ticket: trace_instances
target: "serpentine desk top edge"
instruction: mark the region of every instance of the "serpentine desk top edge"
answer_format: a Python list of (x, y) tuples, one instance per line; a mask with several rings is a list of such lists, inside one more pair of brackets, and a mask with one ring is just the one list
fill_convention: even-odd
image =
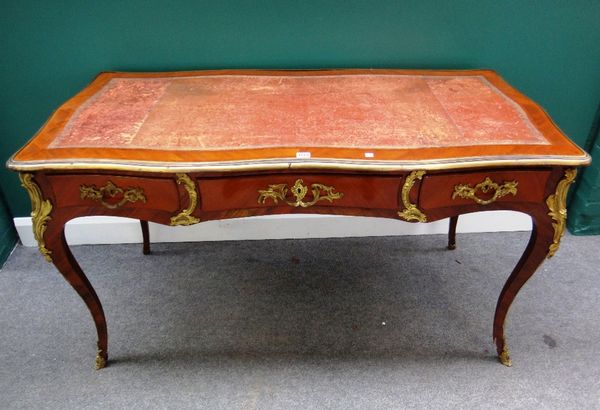
[(19, 171), (85, 169), (164, 172), (225, 171), (284, 169), (336, 169), (366, 171), (399, 171), (413, 169), (448, 169), (504, 166), (587, 165), (591, 157), (566, 137), (539, 106), (510, 86), (491, 70), (346, 70), (229, 70), (151, 73), (103, 72), (82, 91), (60, 107), (27, 145), (8, 160), (7, 167)]

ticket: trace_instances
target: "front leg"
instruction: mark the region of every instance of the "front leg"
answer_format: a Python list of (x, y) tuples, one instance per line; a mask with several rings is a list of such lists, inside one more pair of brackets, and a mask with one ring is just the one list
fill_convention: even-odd
[(100, 369), (105, 367), (108, 359), (107, 346), (108, 340), (106, 320), (101, 303), (94, 289), (72, 254), (65, 239), (64, 224), (59, 221), (51, 220), (48, 224), (48, 228), (45, 236), (48, 250), (51, 252), (52, 262), (67, 281), (80, 296), (88, 308), (92, 316), (96, 329), (98, 338), (95, 364), (95, 368)]
[(65, 238), (64, 227), (70, 216), (53, 207), (51, 200), (43, 193), (38, 181), (36, 181), (33, 174), (22, 174), (20, 177), (23, 185), (29, 193), (32, 204), (32, 223), (34, 236), (38, 243), (39, 249), (47, 261), (53, 263), (63, 276), (81, 297), (91, 313), (95, 324), (98, 336), (96, 362), (96, 370), (105, 367), (107, 360), (107, 330), (106, 321), (102, 306), (95, 291), (70, 251)]
[(565, 172), (564, 177), (557, 185), (555, 193), (549, 196), (546, 201), (546, 206), (539, 206), (527, 212), (532, 216), (533, 227), (530, 240), (524, 253), (504, 285), (498, 300), (494, 318), (493, 335), (500, 361), (507, 366), (512, 365), (509, 355), (508, 345), (504, 333), (504, 326), (507, 313), (513, 301), (521, 288), (546, 258), (552, 257), (558, 248), (566, 223), (566, 197), (569, 185), (575, 180), (576, 170), (570, 169)]
[(512, 365), (509, 355), (508, 345), (504, 333), (505, 320), (509, 309), (518, 292), (541, 264), (547, 256), (549, 247), (552, 242), (553, 234), (552, 224), (548, 217), (543, 211), (532, 212), (533, 227), (530, 239), (525, 251), (511, 274), (507, 280), (500, 294), (496, 308), (493, 325), (493, 338), (495, 342), (499, 359), (501, 363), (507, 366)]

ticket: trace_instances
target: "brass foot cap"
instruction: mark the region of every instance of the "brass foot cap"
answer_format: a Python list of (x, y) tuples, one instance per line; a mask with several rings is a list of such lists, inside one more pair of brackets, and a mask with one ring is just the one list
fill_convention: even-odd
[(512, 362), (509, 356), (509, 352), (507, 347), (506, 346), (498, 357), (500, 362), (504, 365), (508, 367), (510, 367), (512, 366)]
[(106, 367), (106, 361), (102, 356), (98, 355), (96, 358), (95, 365), (95, 369), (98, 370), (102, 369), (102, 368)]
[(98, 370), (102, 369), (102, 368), (106, 367), (106, 357), (102, 354), (103, 352), (98, 346), (97, 348), (97, 353), (95, 361), (95, 369)]

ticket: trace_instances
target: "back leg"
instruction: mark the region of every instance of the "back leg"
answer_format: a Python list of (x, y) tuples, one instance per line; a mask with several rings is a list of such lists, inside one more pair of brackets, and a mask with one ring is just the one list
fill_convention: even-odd
[(148, 221), (142, 220), (140, 220), (141, 227), (142, 231), (143, 241), (143, 254), (146, 255), (150, 254), (150, 245), (149, 232), (149, 228)]
[(458, 214), (457, 216), (454, 216), (450, 217), (449, 227), (448, 238), (448, 244), (447, 249), (452, 250), (456, 249), (456, 230), (458, 218)]

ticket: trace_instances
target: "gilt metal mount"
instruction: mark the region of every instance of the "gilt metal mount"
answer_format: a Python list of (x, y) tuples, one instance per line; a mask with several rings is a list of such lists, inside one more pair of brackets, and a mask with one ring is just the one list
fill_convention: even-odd
[[(133, 203), (140, 201), (146, 203), (146, 198), (143, 189), (138, 187), (132, 187), (124, 189), (117, 186), (112, 181), (108, 181), (106, 185), (98, 189), (95, 185), (80, 185), (80, 195), (81, 199), (88, 199), (99, 202), (105, 207), (109, 209), (116, 209), (128, 202)], [(110, 202), (106, 200), (118, 198), (118, 196), (122, 198), (116, 202)]]
[(187, 174), (181, 173), (176, 174), (177, 180), (177, 184), (183, 185), (189, 197), (189, 203), (187, 208), (183, 209), (180, 213), (170, 218), (170, 226), (183, 226), (192, 225), (200, 222), (199, 218), (192, 216), (192, 214), (196, 208), (198, 203), (198, 194), (196, 190), (196, 184)]
[(567, 216), (566, 199), (569, 187), (575, 180), (577, 173), (577, 169), (567, 169), (562, 180), (557, 185), (555, 194), (550, 195), (547, 199), (546, 202), (550, 212), (548, 214), (553, 220), (554, 235), (553, 242), (549, 247), (547, 258), (551, 258), (556, 252), (560, 245), (560, 241), (565, 229)]
[(27, 191), (31, 199), (32, 209), (31, 215), (32, 219), (32, 229), (40, 252), (48, 262), (52, 262), (52, 252), (46, 248), (44, 234), (47, 228), (47, 224), (51, 219), (50, 214), (53, 208), (49, 199), (43, 199), (42, 191), (34, 180), (33, 174), (27, 173), (23, 173), (19, 175), (22, 185)]
[(410, 193), (417, 180), (421, 180), (424, 175), (425, 175), (426, 171), (421, 170), (419, 171), (413, 171), (407, 176), (401, 192), (401, 199), (404, 209), (398, 212), (399, 216), (406, 221), (410, 221), (427, 222), (427, 216), (420, 210), (418, 208), (416, 204), (411, 203), (410, 198)]
[[(305, 201), (306, 196), (309, 190), (308, 186), (304, 184), (302, 179), (297, 179), (294, 184), (290, 189), (287, 184), (273, 184), (268, 186), (268, 189), (262, 190), (258, 190), (259, 194), (258, 203), (265, 204), (267, 199), (271, 199), (276, 204), (280, 200), (291, 206), (296, 207), (308, 208), (320, 201), (326, 201), (331, 202), (342, 198), (344, 194), (340, 192), (335, 192), (335, 187), (325, 185), (316, 183), (310, 185), (310, 190), (312, 194), (312, 199)], [(290, 192), (294, 198), (293, 200), (288, 200), (287, 197)]]
[[(494, 202), (498, 199), (509, 194), (516, 196), (518, 181), (511, 181), (500, 184), (493, 181), (487, 176), (484, 181), (478, 184), (473, 187), (468, 184), (462, 184), (454, 186), (454, 192), (451, 199), (458, 197), (472, 200), (478, 204), (483, 205), (488, 205)], [(495, 192), (492, 197), (488, 199), (482, 199), (477, 196), (478, 191), (486, 194), (491, 191)]]

